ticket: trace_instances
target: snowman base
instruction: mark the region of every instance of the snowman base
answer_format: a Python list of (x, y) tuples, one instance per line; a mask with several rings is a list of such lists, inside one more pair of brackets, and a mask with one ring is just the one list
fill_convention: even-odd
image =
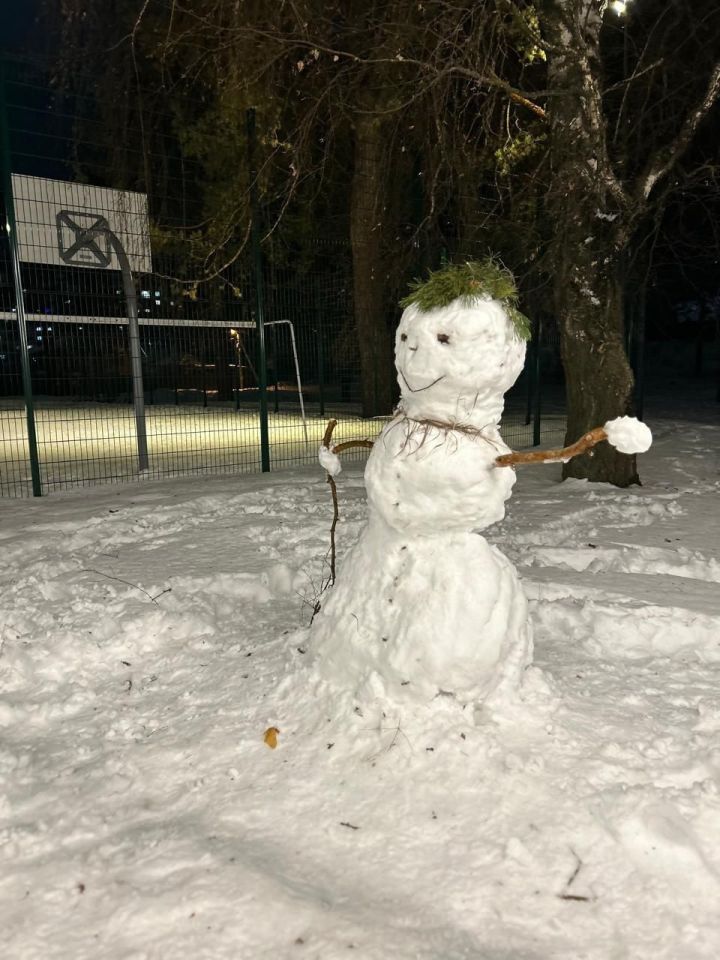
[(340, 580), (326, 596), (312, 627), (312, 652), (317, 675), (356, 702), (429, 702), (438, 697), (452, 697), (462, 705), (518, 699), (525, 670), (532, 660), (532, 639), (525, 596), (516, 570), (505, 556), (477, 533), (451, 532), (425, 536), (408, 536), (389, 527), (382, 519), (374, 516), (343, 563)]

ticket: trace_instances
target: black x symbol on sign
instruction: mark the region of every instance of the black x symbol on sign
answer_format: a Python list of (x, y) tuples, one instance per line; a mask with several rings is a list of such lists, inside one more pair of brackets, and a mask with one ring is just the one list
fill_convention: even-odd
[(111, 260), (111, 249), (108, 235), (109, 227), (106, 217), (88, 213), (62, 210), (56, 215), (59, 254), (64, 263), (100, 267), (109, 267)]

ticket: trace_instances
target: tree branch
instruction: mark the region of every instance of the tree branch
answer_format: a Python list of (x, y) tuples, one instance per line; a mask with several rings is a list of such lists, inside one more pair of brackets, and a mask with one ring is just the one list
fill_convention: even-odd
[(720, 62), (717, 62), (712, 70), (707, 87), (700, 101), (689, 113), (675, 139), (651, 159), (636, 183), (634, 193), (637, 200), (642, 201), (647, 200), (656, 183), (668, 174), (690, 144), (701, 122), (710, 110), (720, 95)]

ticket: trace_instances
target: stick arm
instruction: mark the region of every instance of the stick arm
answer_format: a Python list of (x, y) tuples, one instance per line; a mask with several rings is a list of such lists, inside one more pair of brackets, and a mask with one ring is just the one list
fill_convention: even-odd
[(587, 433), (573, 444), (563, 448), (542, 451), (520, 452), (513, 452), (496, 458), (495, 462), (496, 466), (513, 466), (519, 464), (558, 462), (564, 462), (587, 451), (603, 440), (607, 440), (608, 436), (604, 427), (597, 427)]
[(338, 454), (347, 450), (355, 448), (363, 448), (372, 449), (375, 442), (367, 439), (357, 440), (348, 440), (331, 446), (332, 436), (334, 430), (337, 423), (337, 419), (331, 419), (328, 423), (324, 434), (322, 443), (324, 447), (334, 454)]
[[(330, 530), (330, 548), (328, 585), (334, 585), (336, 577), (336, 530), (339, 518), (337, 487), (333, 474), (336, 470), (332, 463), (326, 463), (326, 482), (330, 486), (333, 506), (333, 518)], [(356, 440), (346, 441), (336, 445), (331, 445), (333, 432), (337, 424), (337, 419), (331, 419), (328, 423), (323, 438), (321, 452), (321, 462), (323, 462), (323, 453), (334, 455), (348, 449), (359, 447), (372, 448), (374, 444), (369, 440)], [(319, 611), (320, 607), (318, 602), (315, 613)], [(339, 461), (337, 461), (337, 470), (339, 471)], [(330, 460), (334, 460), (331, 455)]]

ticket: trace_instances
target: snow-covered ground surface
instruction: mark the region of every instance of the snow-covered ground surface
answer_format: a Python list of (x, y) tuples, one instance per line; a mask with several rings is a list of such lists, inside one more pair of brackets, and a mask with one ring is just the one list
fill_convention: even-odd
[[(0, 503), (3, 587), (0, 620), (0, 957), (16, 960), (336, 960), (350, 956), (370, 960), (717, 960), (720, 941), (720, 427), (708, 422), (654, 421), (655, 446), (639, 460), (645, 486), (625, 491), (578, 482), (558, 484), (559, 467), (523, 468), (505, 522), (485, 532), (518, 566), (529, 598), (537, 648), (527, 704), (502, 721), (440, 703), (423, 715), (376, 724), (359, 713), (345, 717), (312, 681), (306, 623), (325, 568), (331, 508), (320, 469), (80, 490), (37, 501)], [(350, 465), (339, 479), (342, 520), (337, 534), (341, 553), (355, 540), (366, 512), (360, 469)], [(267, 746), (262, 735), (271, 725), (279, 729), (277, 749)]]

